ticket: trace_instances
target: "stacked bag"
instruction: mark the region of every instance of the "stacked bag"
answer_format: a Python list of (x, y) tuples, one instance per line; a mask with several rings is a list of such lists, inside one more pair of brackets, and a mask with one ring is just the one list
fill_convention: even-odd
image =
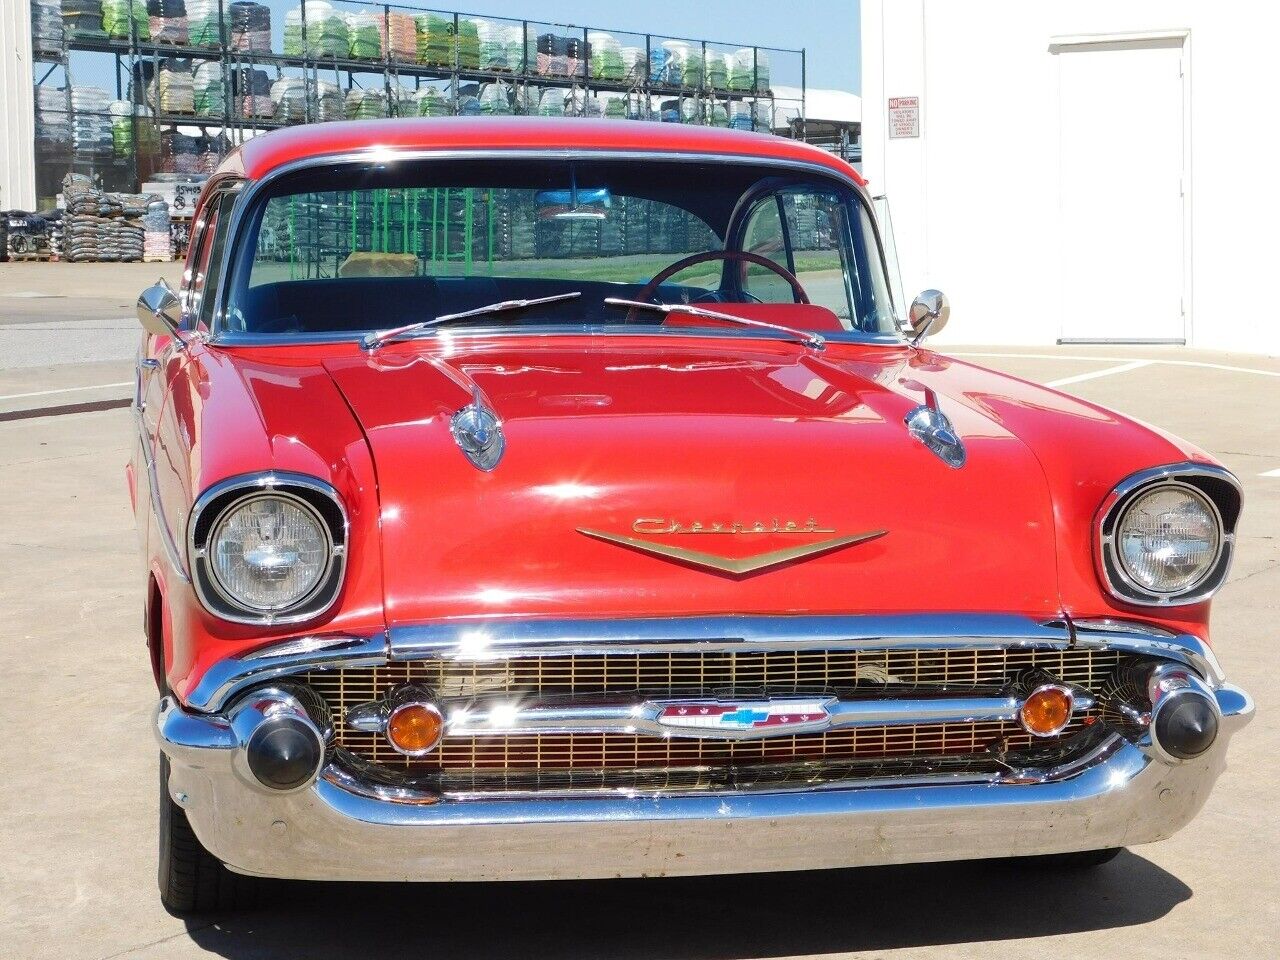
[(372, 12), (361, 11), (346, 14), (349, 37), (349, 56), (354, 59), (364, 59), (374, 60), (382, 58), (382, 45), (381, 16)]
[(146, 208), (141, 220), (143, 235), (142, 260), (150, 262), (158, 262), (171, 261), (174, 256), (170, 214), (168, 204), (159, 196), (151, 195), (146, 198)]
[(271, 32), (270, 9), (263, 4), (246, 0), (235, 0), (225, 7), (230, 27), (228, 41), (230, 47), (235, 50), (245, 52), (271, 52)]
[[(186, 0), (189, 44), (193, 46), (206, 47), (219, 47), (222, 41), (222, 26), (219, 20), (219, 0)], [(230, 38), (230, 25), (228, 21), (228, 41)]]
[(221, 63), (214, 61), (204, 61), (195, 66), (192, 78), (193, 106), (195, 113), (200, 116), (215, 117), (224, 115), (226, 107), (225, 88)]
[(271, 119), (274, 115), (274, 106), (271, 96), (271, 81), (265, 70), (247, 67), (241, 67), (232, 72), (232, 91), (233, 103), (240, 117), (252, 119)]
[(90, 161), (110, 159), (113, 151), (110, 112), (111, 99), (103, 89), (89, 86), (74, 86), (71, 91), (72, 114), (71, 119), (71, 132), (72, 148), (77, 158)]
[(308, 56), (318, 58), (346, 58), (350, 55), (351, 45), (350, 33), (346, 16), (324, 0), (310, 0), (307, 7), (305, 24), (306, 32), (305, 43), (303, 36), (303, 12), (301, 6), (292, 9), (286, 14), (284, 30), (284, 54), (292, 56)]
[(623, 58), (622, 47), (618, 40), (609, 33), (600, 31), (588, 32), (588, 46), (590, 54), (591, 77), (594, 79), (619, 82), (627, 79), (627, 67)]
[(347, 91), (345, 102), (345, 113), (346, 119), (370, 119), (381, 118), (387, 116), (385, 92), (381, 90), (353, 88)]
[(452, 102), (434, 87), (424, 87), (415, 92), (414, 98), (417, 106), (417, 116), (434, 117), (448, 116), (453, 114)]
[(273, 117), (276, 121), (289, 124), (305, 123), (306, 118), (307, 83), (302, 77), (281, 77), (270, 86), (270, 97), (274, 106)]
[(96, 262), (104, 259), (104, 229), (107, 221), (103, 215), (103, 195), (88, 177), (77, 174), (69, 174), (63, 179), (62, 186), (64, 216), (59, 244), (59, 254), (69, 262)]
[(311, 81), (316, 112), (314, 119), (318, 122), (341, 120), (345, 118), (345, 111), (344, 98), (340, 88), (336, 83), (318, 79)]
[(455, 43), (452, 18), (433, 13), (416, 16), (417, 36), (417, 58), (418, 62), (435, 66), (452, 66), (454, 62)]
[(160, 61), (157, 75), (149, 88), (148, 103), (160, 113), (175, 114), (194, 114), (196, 110), (194, 82), (191, 67), (191, 61), (184, 59), (167, 59)]
[(494, 116), (509, 115), (513, 112), (510, 85), (500, 81), (482, 84), (479, 89), (478, 100), (481, 114)]
[(166, 174), (194, 175), (200, 171), (200, 146), (196, 138), (173, 130), (166, 130), (161, 133), (159, 155), (159, 171)]
[(61, 0), (31, 0), (32, 47), (35, 54), (57, 56), (61, 54), (65, 33)]
[(35, 142), (38, 151), (45, 153), (64, 153), (71, 147), (71, 125), (68, 110), (68, 96), (66, 88), (55, 88), (39, 85), (35, 86)]
[(101, 0), (102, 18), (102, 26), (105, 33), (110, 39), (129, 39), (131, 35), (130, 24), (131, 18), (138, 40), (150, 40), (150, 23), (146, 4), (141, 0)]
[(479, 69), (487, 71), (507, 71), (518, 72), (523, 69), (524, 47), (522, 27), (516, 24), (498, 23), (478, 18), (473, 21), (476, 27), (479, 46)]
[(107, 37), (103, 27), (104, 14), (101, 0), (62, 0), (61, 7), (66, 37), (70, 40), (103, 40)]
[[(185, 0), (146, 0), (146, 6), (149, 19), (151, 37), (154, 42), (161, 43), (183, 45), (187, 44), (189, 38), (188, 21)], [(143, 0), (134, 0), (136, 4)]]
[(387, 57), (393, 61), (411, 63), (417, 58), (417, 27), (414, 17), (406, 13), (390, 12), (385, 17), (378, 17), (381, 47)]
[(736, 91), (755, 92), (766, 92), (770, 89), (769, 64), (766, 52), (757, 48), (742, 48), (727, 56), (728, 70), (728, 88)]

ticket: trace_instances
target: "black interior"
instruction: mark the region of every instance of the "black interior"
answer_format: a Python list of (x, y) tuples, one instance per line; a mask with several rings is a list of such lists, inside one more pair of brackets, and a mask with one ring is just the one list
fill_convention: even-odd
[[(472, 324), (490, 322), (496, 324), (516, 320), (521, 324), (576, 324), (608, 319), (620, 323), (624, 313), (601, 304), (605, 296), (634, 299), (645, 285), (559, 279), (538, 279), (514, 277), (355, 277), (350, 278), (286, 281), (253, 286), (247, 290), (242, 316), (246, 332), (267, 334), (286, 333), (322, 333), (389, 328), (427, 320), (445, 313), (458, 313), (503, 300), (535, 298), (581, 290), (580, 298), (538, 306), (522, 311), (471, 320)], [(667, 303), (706, 298), (706, 289), (667, 283), (659, 288), (657, 299)], [(637, 322), (659, 324), (663, 317), (657, 313), (639, 313)]]

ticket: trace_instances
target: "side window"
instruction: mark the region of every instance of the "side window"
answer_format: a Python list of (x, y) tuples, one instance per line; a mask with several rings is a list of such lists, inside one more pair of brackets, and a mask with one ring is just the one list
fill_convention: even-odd
[(838, 194), (817, 189), (786, 190), (779, 195), (785, 217), (786, 235), (794, 272), (812, 303), (828, 308), (842, 320), (847, 328), (852, 328), (854, 318), (852, 280), (855, 273), (849, 261), (850, 235), (846, 205)]
[(201, 311), (214, 235), (219, 217), (219, 203), (216, 197), (211, 199), (196, 226), (196, 231), (192, 238), (192, 245), (184, 277), (185, 285), (183, 293), (184, 311), (189, 318), (197, 318)]
[[(756, 203), (749, 215), (743, 239), (744, 251), (767, 257), (786, 269), (790, 269), (777, 195), (770, 195)], [(768, 303), (794, 303), (794, 297), (790, 285), (776, 272), (755, 264), (746, 264), (741, 272), (741, 285), (744, 292), (761, 301)]]
[(215, 222), (211, 223), (210, 254), (205, 269), (204, 289), (198, 306), (197, 317), (199, 323), (207, 328), (212, 325), (214, 305), (222, 267), (224, 253), (231, 220), (231, 213), (237, 194), (227, 191), (217, 198), (218, 205)]

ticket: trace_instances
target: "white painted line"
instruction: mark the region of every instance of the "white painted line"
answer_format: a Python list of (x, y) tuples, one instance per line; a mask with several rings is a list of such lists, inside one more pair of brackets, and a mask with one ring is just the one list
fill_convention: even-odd
[(122, 382), (47, 390), (0, 396), (0, 402), (4, 401), (71, 392), (76, 392), (111, 388), (133, 386), (133, 381)]
[(1043, 385), (1054, 388), (1121, 373), (1151, 365), (1155, 361), (1143, 360), (1135, 360), (1130, 362), (1090, 372), (1067, 377), (1047, 382)]
[[(1085, 361), (1099, 361), (1120, 363), (1131, 361), (1135, 358), (1057, 354), (1043, 354), (984, 352), (949, 352), (938, 350), (946, 355), (957, 357), (1062, 360)], [(1204, 361), (1165, 359), (1146, 359), (1145, 363), (1205, 368), (1231, 372), (1246, 373), (1280, 378), (1280, 371), (1276, 371), (1227, 365)]]
[(1280, 468), (1264, 472), (1258, 475), (1261, 477), (1274, 478), (1280, 478)]

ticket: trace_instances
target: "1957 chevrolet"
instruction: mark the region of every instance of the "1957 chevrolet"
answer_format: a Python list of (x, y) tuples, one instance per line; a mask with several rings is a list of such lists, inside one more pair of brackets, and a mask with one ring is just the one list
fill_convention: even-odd
[(1196, 447), (1100, 407), (924, 349), (950, 311), (936, 290), (903, 308), (893, 302), (876, 221), (862, 179), (842, 160), (788, 139), (672, 125), (489, 118), (320, 124), (257, 137), (226, 158), (201, 195), (181, 292), (160, 284), (141, 295), (135, 453), (128, 475), (146, 560), (146, 633), (159, 699), (161, 896), (175, 912), (239, 905), (261, 878), (443, 881), (709, 874), (1049, 854), (1078, 865), (1106, 862), (1120, 847), (1167, 838), (1198, 812), (1253, 704), (1224, 677), (1206, 636), (1210, 599), (1227, 577), (1242, 500), (1237, 479)]

